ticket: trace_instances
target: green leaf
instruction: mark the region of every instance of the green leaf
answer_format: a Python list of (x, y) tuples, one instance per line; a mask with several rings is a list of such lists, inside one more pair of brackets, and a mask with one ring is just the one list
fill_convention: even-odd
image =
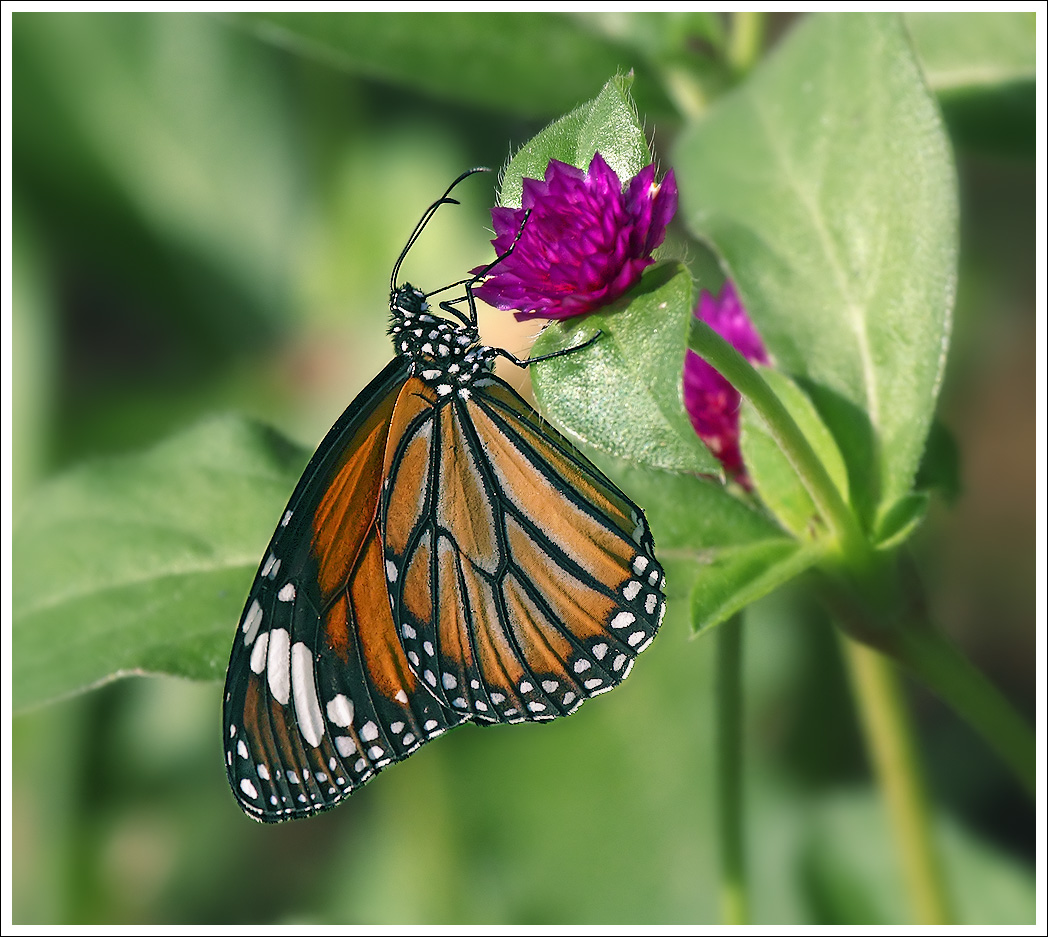
[(507, 164), (501, 180), (499, 202), (503, 206), (520, 208), (523, 178), (543, 179), (550, 159), (555, 159), (583, 169), (587, 168), (594, 153), (598, 151), (624, 184), (653, 160), (629, 91), (633, 78), (619, 76), (607, 82), (597, 97), (550, 124), (523, 146)]
[(18, 710), (76, 693), (119, 676), (135, 673), (164, 673), (199, 679), (219, 679), (223, 673), (242, 604), (265, 543), (308, 454), (260, 425), (230, 417), (212, 419), (141, 454), (84, 464), (40, 488), (22, 512), (13, 532), (13, 704)]
[(904, 17), (929, 85), (936, 92), (1004, 85), (1019, 81), (1034, 82), (1036, 75), (1036, 18), (1033, 12), (1004, 11), (1000, 12), (910, 12)]
[(671, 599), (691, 595), (693, 625), (697, 630), (712, 627), (795, 576), (816, 562), (820, 555), (816, 547), (795, 541), (753, 504), (731, 494), (726, 487), (707, 478), (637, 468), (599, 455), (595, 460), (645, 511), (660, 559), (666, 570), (666, 593)]
[[(587, 29), (583, 23), (561, 14), (536, 12), (524, 14), (480, 11), (391, 13), (373, 12), (273, 12), (231, 13), (231, 19), (256, 31), (260, 37), (355, 73), (413, 88), (427, 95), (513, 113), (536, 116), (564, 112), (592, 93), (592, 88), (622, 67), (631, 68), (635, 54), (627, 47)], [(672, 109), (654, 80), (645, 81), (646, 103), (664, 112)]]
[[(807, 537), (812, 533), (811, 524), (819, 513), (796, 472), (751, 404), (744, 399), (740, 419), (741, 430), (740, 441), (744, 464), (761, 500), (786, 528), (798, 536)], [(803, 391), (787, 377), (771, 368), (760, 368), (763, 378), (786, 408), (826, 469), (846, 502), (849, 494), (845, 464), (832, 435)]]
[[(184, 327), (186, 320), (242, 349), (245, 330), (257, 326), (258, 312), (283, 315), (288, 288), (288, 266), (301, 197), (295, 184), (294, 141), (281, 100), (276, 65), (259, 45), (210, 16), (180, 13), (63, 13), (19, 13), (11, 38), (19, 77), (13, 141), (20, 181), (70, 250), (134, 277), (134, 285)], [(187, 285), (171, 276), (172, 256), (192, 256), (194, 281)]]
[(893, 549), (902, 544), (913, 533), (923, 520), (927, 512), (930, 498), (927, 492), (914, 492), (902, 498), (888, 509), (879, 520), (874, 533), (873, 542), (878, 549), (885, 550)]
[(943, 371), (956, 278), (957, 209), (954, 167), (935, 103), (929, 95), (899, 18), (885, 15), (826, 14), (804, 19), (743, 85), (682, 134), (674, 153), (685, 221), (695, 234), (710, 241), (722, 258), (778, 367), (800, 380), (845, 455), (853, 504), (869, 526), (880, 505), (893, 503), (909, 491), (922, 453)]
[(637, 464), (679, 472), (720, 474), (720, 466), (694, 432), (683, 405), (683, 364), (687, 337), (694, 306), (690, 273), (679, 265), (666, 265), (647, 270), (638, 286), (603, 311), (578, 319), (549, 324), (535, 344), (533, 356), (576, 347), (600, 330), (602, 334), (591, 346), (537, 365), (531, 369), (534, 391), (544, 411), (575, 440)]
[(691, 617), (693, 629), (697, 632), (707, 630), (727, 620), (736, 613), (802, 573), (816, 563), (822, 555), (822, 550), (814, 544), (807, 544), (785, 537), (760, 541), (739, 547), (719, 550), (698, 570), (691, 595)]
[(952, 138), (960, 147), (1031, 158), (1036, 154), (1036, 46), (1035, 13), (1007, 11), (987, 13), (908, 13), (905, 18), (929, 85), (938, 95)]

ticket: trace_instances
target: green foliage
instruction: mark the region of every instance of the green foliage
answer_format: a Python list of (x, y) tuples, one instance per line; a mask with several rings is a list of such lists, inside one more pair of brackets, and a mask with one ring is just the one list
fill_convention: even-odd
[(891, 17), (847, 15), (810, 18), (738, 90), (722, 99), (705, 120), (688, 129), (677, 142), (675, 157), (682, 193), (683, 216), (692, 231), (715, 246), (778, 366), (803, 384), (846, 457), (853, 503), (866, 525), (909, 490), (919, 463), (943, 372), (956, 279), (957, 197), (953, 163), (934, 101), (929, 96), (899, 21)]
[[(617, 39), (588, 30), (586, 21), (543, 12), (527, 16), (469, 10), (465, 12), (417, 13), (405, 18), (379, 13), (314, 13), (274, 12), (234, 14), (232, 19), (256, 31), (263, 38), (289, 47), (300, 55), (327, 61), (356, 74), (382, 79), (447, 100), (531, 116), (542, 116), (563, 112), (590, 96), (631, 55)], [(667, 107), (656, 86), (646, 93), (655, 106)]]
[(263, 428), (234, 418), (216, 418), (139, 455), (88, 463), (42, 486), (25, 506), (14, 537), (13, 650), (18, 661), (11, 695), (16, 709), (38, 705), (126, 674), (165, 673), (197, 679), (221, 679), (228, 655), (229, 623), (238, 619), (247, 585), (278, 515), (275, 509), (306, 463), (305, 453)]
[[(744, 402), (741, 414), (741, 446), (745, 463), (760, 499), (786, 529), (798, 537), (812, 536), (818, 513), (809, 494), (799, 480), (796, 471), (776, 444), (766, 424), (755, 411), (751, 403)], [(848, 482), (844, 461), (833, 437), (806, 396), (787, 376), (770, 368), (764, 368), (761, 374), (785, 406), (830, 476), (844, 500), (848, 501)]]
[(501, 179), (499, 205), (520, 208), (523, 177), (543, 180), (547, 165), (553, 158), (586, 169), (595, 152), (599, 152), (622, 181), (628, 180), (651, 161), (651, 155), (635, 108), (629, 94), (633, 80), (617, 77), (605, 85), (600, 94), (592, 101), (579, 106), (538, 133), (511, 158)]
[[(778, 602), (783, 586), (826, 559), (830, 544), (811, 489), (752, 400), (742, 404), (743, 450), (755, 492), (727, 484), (684, 413), (680, 380), (695, 301), (700, 238), (734, 281), (774, 360), (765, 378), (873, 547), (885, 553), (913, 542), (938, 493), (959, 494), (958, 443), (935, 419), (957, 285), (957, 184), (951, 148), (1032, 155), (1033, 19), (1027, 14), (815, 15), (790, 23), (773, 51), (750, 65), (732, 57), (737, 20), (706, 13), (263, 13), (221, 15), (18, 13), (12, 18), (16, 507), (12, 543), (12, 695), (15, 719), (16, 836), (34, 845), (14, 872), (18, 923), (318, 921), (337, 923), (678, 923), (716, 920), (709, 641), (684, 641), (749, 608), (746, 736), (753, 750), (753, 875), (758, 917), (770, 923), (896, 923), (907, 920), (891, 844), (871, 794), (829, 797), (854, 769), (818, 768), (782, 740), (821, 734), (811, 717), (848, 709), (812, 663), (810, 615)], [(663, 633), (619, 692), (554, 725), (457, 732), (390, 771), (338, 811), (292, 829), (256, 829), (240, 817), (226, 791), (217, 741), (219, 686), (133, 680), (83, 694), (125, 674), (164, 674), (219, 682), (251, 575), (309, 450), (249, 419), (215, 415), (239, 408), (314, 441), (390, 353), (382, 335), (388, 268), (422, 209), (460, 169), (513, 154), (500, 176), (500, 204), (518, 205), (522, 177), (541, 177), (550, 157), (584, 167), (598, 149), (625, 182), (653, 157), (675, 169), (683, 206), (661, 263), (613, 307), (545, 330), (531, 354), (597, 342), (531, 369), (541, 410), (588, 449), (645, 509), (668, 576), (669, 613)], [(1013, 923), (1032, 920), (1031, 877), (976, 834), (950, 829), (944, 839), (961, 921)], [(411, 282), (452, 281), (484, 258), (480, 188), (462, 190), (463, 209), (444, 209), (410, 257)], [(979, 804), (938, 735), (939, 783), (974, 814)]]
[[(599, 329), (602, 335), (587, 349), (537, 365), (532, 375), (537, 397), (544, 410), (579, 441), (639, 465), (679, 472), (703, 472), (720, 475), (719, 465), (699, 441), (684, 410), (681, 379), (686, 339), (694, 307), (691, 277), (683, 268), (667, 265), (649, 274), (627, 295), (604, 311), (588, 316), (582, 324), (571, 320), (548, 327), (534, 347), (535, 355), (575, 347)], [(665, 366), (676, 360), (677, 367)]]

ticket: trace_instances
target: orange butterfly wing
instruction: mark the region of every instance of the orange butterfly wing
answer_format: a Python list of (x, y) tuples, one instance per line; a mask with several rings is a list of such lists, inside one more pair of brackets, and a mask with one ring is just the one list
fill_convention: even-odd
[(554, 429), (543, 423), (509, 386), (490, 375), (474, 383), (468, 394), (443, 400), (421, 380), (409, 378), (393, 415), (391, 436), (398, 444), (387, 449), (385, 489), (379, 511), (395, 623), (412, 670), (446, 709), (483, 722), (545, 720), (574, 711), (585, 699), (613, 688), (627, 675), (638, 653), (650, 644), (664, 613), (663, 577), (642, 512)]

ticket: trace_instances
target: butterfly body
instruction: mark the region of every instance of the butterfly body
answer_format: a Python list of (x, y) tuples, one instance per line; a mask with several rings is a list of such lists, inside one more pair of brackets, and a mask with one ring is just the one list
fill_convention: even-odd
[(395, 357), (347, 409), (322, 442), (295, 489), (257, 572), (231, 652), (224, 706), (225, 749), (228, 780), (242, 808), (253, 818), (270, 822), (305, 816), (334, 805), (388, 764), (402, 760), (425, 743), (466, 720), (486, 724), (552, 720), (620, 683), (654, 635), (664, 614), (663, 577), (643, 515), (621, 492), (492, 371), (500, 350), (479, 343), (474, 316), (456, 322), (430, 314), (424, 293), (406, 284), (391, 291), (390, 314)]

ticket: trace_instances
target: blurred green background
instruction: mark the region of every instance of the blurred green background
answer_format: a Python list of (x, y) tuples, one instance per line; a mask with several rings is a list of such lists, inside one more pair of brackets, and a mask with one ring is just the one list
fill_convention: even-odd
[[(465, 167), (497, 166), (548, 121), (596, 93), (615, 71), (635, 68), (637, 103), (660, 153), (708, 97), (737, 80), (724, 55), (732, 22), (711, 15), (395, 14), (286, 15), (17, 13), (13, 15), (13, 378), (15, 515), (39, 481), (93, 456), (139, 450), (212, 413), (233, 410), (262, 418), (310, 447), (391, 355), (385, 328), (389, 270), (422, 209)], [(662, 634), (619, 691), (551, 724), (459, 730), (386, 773), (333, 812), (293, 825), (262, 827), (242, 817), (226, 787), (219, 725), (221, 687), (164, 679), (129, 679), (12, 719), (13, 909), (15, 923), (709, 923), (718, 920), (713, 782), (712, 641), (690, 639), (684, 604), (672, 605)], [(973, 51), (926, 40), (956, 34), (920, 18), (910, 23), (957, 148), (962, 203), (962, 263), (954, 337), (940, 412), (962, 451), (962, 480), (955, 504), (938, 503), (914, 543), (934, 617), (1032, 719), (1035, 693), (1034, 438), (1035, 321), (1033, 41), (989, 82), (958, 83), (947, 65)], [(799, 593), (781, 592), (748, 611), (746, 638), (747, 819), (755, 920), (776, 923), (900, 923), (908, 918), (897, 863), (867, 767), (832, 629)], [(948, 869), (962, 919), (971, 923), (1033, 921), (1034, 809), (982, 745), (937, 701), (917, 689), (912, 696)], [(412, 254), (404, 275), (432, 289), (486, 259), (494, 176), (461, 187), (463, 207), (443, 212)], [(485, 331), (486, 340), (523, 353), (536, 328)], [(788, 17), (771, 19), (768, 43), (789, 27)]]

